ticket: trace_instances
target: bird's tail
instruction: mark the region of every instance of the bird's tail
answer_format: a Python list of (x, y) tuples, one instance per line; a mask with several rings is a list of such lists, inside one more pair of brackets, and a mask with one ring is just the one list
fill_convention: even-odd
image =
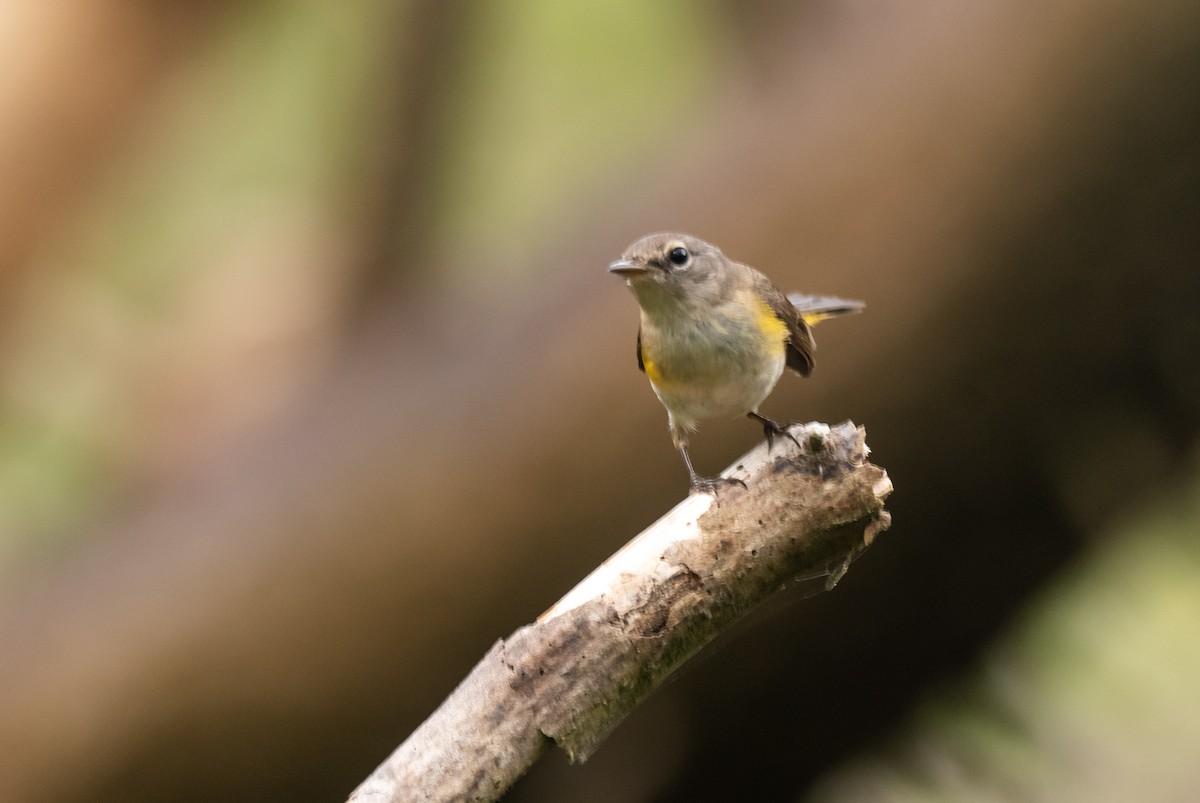
[(861, 312), (866, 306), (862, 301), (831, 296), (825, 296), (794, 294), (790, 294), (786, 297), (800, 313), (805, 323), (811, 326), (829, 318)]

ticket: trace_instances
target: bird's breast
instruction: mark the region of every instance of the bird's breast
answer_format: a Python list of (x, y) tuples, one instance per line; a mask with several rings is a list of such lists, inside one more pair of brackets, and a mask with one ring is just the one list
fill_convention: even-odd
[(765, 304), (754, 299), (756, 303), (730, 304), (704, 315), (696, 315), (668, 321), (656, 321), (643, 315), (641, 336), (643, 367), (656, 393), (665, 406), (677, 414), (695, 419), (739, 415), (756, 408), (769, 393), (782, 373), (785, 359), (786, 326), (773, 315)]

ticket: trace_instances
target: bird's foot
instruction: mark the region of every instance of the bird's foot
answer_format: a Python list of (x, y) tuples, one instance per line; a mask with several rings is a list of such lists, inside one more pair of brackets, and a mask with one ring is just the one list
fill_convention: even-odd
[(788, 429), (791, 424), (782, 426), (776, 422), (756, 412), (751, 412), (747, 416), (759, 422), (763, 425), (764, 435), (768, 444), (769, 453), (773, 447), (775, 437), (782, 435), (792, 441), (798, 449), (802, 448), (800, 443)]
[(729, 485), (737, 485), (747, 490), (746, 483), (740, 479), (732, 477), (723, 477), (707, 478), (694, 475), (690, 478), (692, 492), (716, 494), (719, 488)]

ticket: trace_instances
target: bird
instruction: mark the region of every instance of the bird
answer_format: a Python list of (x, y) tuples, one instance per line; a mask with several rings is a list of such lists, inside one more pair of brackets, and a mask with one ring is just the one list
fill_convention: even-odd
[(746, 416), (762, 425), (769, 450), (781, 435), (800, 445), (787, 429), (757, 410), (777, 384), (786, 367), (804, 377), (813, 371), (815, 346), (811, 327), (826, 319), (862, 311), (864, 302), (832, 296), (784, 294), (760, 271), (728, 258), (716, 246), (688, 234), (660, 231), (632, 243), (607, 270), (626, 281), (641, 310), (637, 342), (637, 364), (667, 412), (670, 435), (687, 469), (691, 492), (715, 493), (721, 485), (746, 485), (734, 477), (702, 477), (695, 471), (689, 451), (689, 435), (703, 419)]

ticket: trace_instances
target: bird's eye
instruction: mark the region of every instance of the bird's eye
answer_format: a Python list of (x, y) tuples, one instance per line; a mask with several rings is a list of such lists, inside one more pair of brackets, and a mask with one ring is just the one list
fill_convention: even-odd
[(688, 250), (681, 246), (677, 246), (669, 251), (668, 258), (671, 263), (676, 266), (681, 266), (687, 263), (690, 257)]

